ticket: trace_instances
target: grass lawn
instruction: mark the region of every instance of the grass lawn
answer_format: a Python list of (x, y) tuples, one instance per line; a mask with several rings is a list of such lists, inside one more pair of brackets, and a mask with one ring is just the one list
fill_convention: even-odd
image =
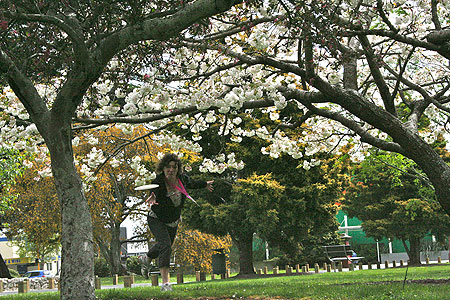
[[(198, 298), (203, 300), (210, 299), (310, 299), (318, 300), (333, 299), (359, 300), (363, 299), (382, 300), (388, 299), (403, 300), (410, 300), (414, 299), (421, 300), (441, 300), (450, 299), (450, 265), (414, 267), (408, 269), (407, 283), (403, 286), (406, 268), (327, 273), (293, 276), (270, 277), (247, 279), (232, 278), (230, 279), (188, 283), (174, 286), (173, 292), (162, 293), (158, 287), (135, 287), (128, 289), (103, 289), (96, 292), (98, 299), (131, 299), (135, 300), (164, 299), (187, 299)], [(30, 299), (47, 300), (58, 299), (58, 293), (30, 293), (25, 295), (5, 296), (0, 297), (0, 300), (7, 299)], [(111, 285), (112, 279), (108, 278), (103, 284)], [(195, 280), (194, 276), (190, 278), (185, 276), (185, 281)], [(135, 282), (140, 283), (140, 279)]]

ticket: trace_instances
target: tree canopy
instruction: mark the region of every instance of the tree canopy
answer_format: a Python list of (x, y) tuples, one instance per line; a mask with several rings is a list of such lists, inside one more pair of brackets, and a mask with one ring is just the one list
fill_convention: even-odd
[[(35, 144), (45, 142), (52, 161), (51, 168), (62, 209), (63, 281), (61, 297), (94, 298), (91, 222), (81, 180), (77, 174), (72, 149), (73, 132), (110, 123), (145, 123), (154, 134), (155, 141), (200, 152), (197, 133), (214, 123), (223, 128), (219, 133), (236, 141), (247, 135), (258, 135), (271, 144), (261, 151), (273, 157), (285, 153), (297, 158), (304, 156), (312, 159), (304, 166), (308, 168), (318, 151), (330, 151), (339, 154), (343, 145), (355, 142), (351, 155), (355, 159), (362, 159), (368, 145), (403, 155), (411, 159), (423, 170), (434, 189), (438, 200), (446, 212), (450, 213), (450, 168), (430, 144), (439, 136), (447, 137), (449, 83), (447, 78), (449, 53), (448, 1), (429, 0), (373, 1), (304, 1), (288, 0), (252, 1), (241, 4), (228, 0), (164, 1), (111, 1), (50, 1), (46, 2), (1, 0), (0, 5), (0, 74), (4, 92), (2, 98), (1, 143), (15, 143), (18, 149), (36, 151)], [(263, 124), (255, 123), (253, 128), (239, 131), (239, 111), (257, 109), (279, 123), (271, 130)], [(206, 157), (201, 170), (217, 172), (227, 165), (217, 157)], [(188, 140), (167, 130), (176, 126), (188, 128), (193, 134)], [(230, 166), (237, 167), (238, 157)], [(226, 115), (218, 118), (215, 113)]]
[[(411, 264), (420, 264), (420, 249), (421, 241), (428, 233), (432, 234), (442, 242), (449, 235), (449, 217), (435, 199), (433, 190), (424, 182), (423, 177), (417, 177), (417, 165), (410, 160), (398, 154), (380, 153), (374, 152), (359, 165), (354, 167), (349, 188), (346, 191), (343, 203), (343, 209), (352, 217), (356, 217), (362, 221), (362, 227), (367, 235), (376, 239), (380, 239), (384, 237), (400, 239), (405, 246)], [(405, 244), (409, 241), (409, 247)]]

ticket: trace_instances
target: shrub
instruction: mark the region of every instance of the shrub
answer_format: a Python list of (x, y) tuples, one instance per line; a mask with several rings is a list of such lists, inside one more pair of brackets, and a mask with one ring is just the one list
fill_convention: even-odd
[(94, 270), (94, 274), (97, 276), (102, 277), (106, 277), (110, 275), (111, 273), (110, 268), (105, 258), (97, 258), (96, 260), (95, 258)]
[(141, 260), (138, 256), (132, 256), (127, 258), (127, 263), (126, 263), (128, 271), (135, 274), (141, 274), (142, 265), (142, 261)]
[(20, 277), (20, 275), (18, 271), (14, 269), (11, 269), (9, 268), (10, 275), (14, 278)]

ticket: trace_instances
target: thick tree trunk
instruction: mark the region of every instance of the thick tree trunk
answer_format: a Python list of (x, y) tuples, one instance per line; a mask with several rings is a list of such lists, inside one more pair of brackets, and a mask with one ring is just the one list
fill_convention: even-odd
[(59, 200), (61, 204), (62, 226), (62, 258), (61, 281), (61, 299), (66, 300), (81, 299), (86, 300), (90, 299), (95, 300), (94, 273), (94, 259), (92, 225), (91, 217), (87, 201), (84, 195), (81, 180), (77, 172), (74, 162), (71, 141), (71, 130), (70, 125), (64, 126), (64, 124), (58, 126), (52, 124), (51, 130), (46, 138), (47, 145), (50, 151), (52, 164), (52, 169)]
[(115, 224), (111, 231), (112, 236), (111, 237), (110, 259), (111, 272), (114, 274), (122, 275), (126, 272), (125, 271), (121, 263), (121, 252), (120, 231), (120, 224)]
[(408, 251), (409, 259), (409, 264), (412, 265), (419, 265), (421, 264), (420, 257), (420, 238), (413, 238), (409, 239), (410, 244), (409, 253)]
[(239, 251), (239, 260), (240, 268), (239, 275), (250, 274), (255, 274), (253, 263), (253, 250), (252, 246), (253, 238), (253, 234), (250, 234), (252, 235), (242, 237), (242, 235), (239, 239), (235, 239), (235, 242), (237, 247)]

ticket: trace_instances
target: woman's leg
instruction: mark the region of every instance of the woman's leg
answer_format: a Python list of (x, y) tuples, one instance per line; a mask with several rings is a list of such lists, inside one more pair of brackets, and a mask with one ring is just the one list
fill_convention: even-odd
[(169, 271), (171, 251), (171, 246), (174, 240), (177, 231), (177, 227), (170, 227), (165, 224), (158, 219), (149, 217), (148, 220), (148, 224), (151, 231), (155, 237), (157, 244), (150, 249), (148, 253), (149, 258), (155, 258), (159, 256), (158, 266), (159, 266), (162, 278), (163, 284), (166, 284), (170, 282)]

